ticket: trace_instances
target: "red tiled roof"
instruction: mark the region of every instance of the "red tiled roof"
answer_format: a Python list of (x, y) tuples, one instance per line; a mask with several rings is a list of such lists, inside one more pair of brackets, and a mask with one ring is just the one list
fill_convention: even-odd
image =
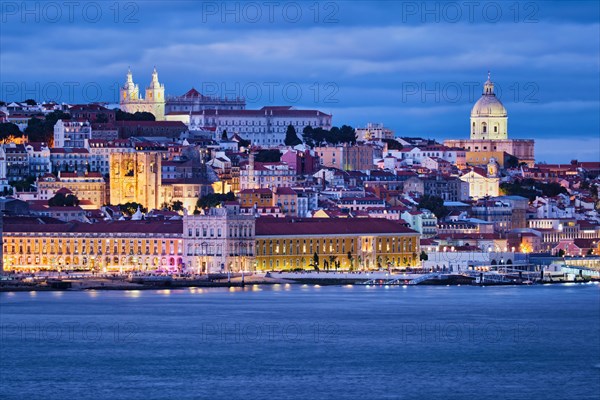
[(300, 219), (296, 218), (264, 219), (260, 218), (256, 220), (256, 236), (271, 236), (306, 235), (334, 235), (357, 234), (398, 234), (403, 233), (416, 234), (418, 233), (397, 222), (385, 219), (362, 219), (343, 218), (339, 219), (323, 218), (310, 218)]
[(116, 121), (115, 124), (118, 127), (175, 127), (179, 127), (188, 128), (183, 122), (179, 121)]
[(294, 195), (298, 194), (291, 188), (287, 187), (278, 187), (276, 190), (276, 194), (281, 195)]
[(255, 189), (245, 189), (241, 191), (240, 190), (240, 194), (271, 194), (272, 196), (273, 192), (270, 189), (266, 188), (259, 188)]
[[(240, 110), (218, 110), (214, 109), (192, 112), (192, 115), (223, 116), (259, 117), (267, 115), (277, 117), (285, 116), (298, 117), (330, 116), (332, 115), (321, 111), (312, 109), (307, 111), (306, 109), (300, 110), (294, 109), (289, 106), (267, 106), (257, 110), (252, 110), (248, 109)], [(180, 112), (172, 112), (168, 115), (188, 115), (189, 112), (182, 111)]]
[(127, 221), (99, 222), (92, 224), (79, 222), (61, 223), (7, 223), (4, 224), (4, 232), (10, 233), (27, 232), (80, 233), (156, 233), (182, 234), (183, 231), (182, 220), (171, 220), (167, 221)]

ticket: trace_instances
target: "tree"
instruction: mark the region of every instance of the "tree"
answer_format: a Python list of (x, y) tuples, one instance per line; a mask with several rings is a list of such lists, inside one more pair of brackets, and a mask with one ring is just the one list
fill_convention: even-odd
[(142, 206), (140, 203), (134, 202), (129, 202), (122, 204), (118, 205), (120, 211), (129, 216), (133, 215), (137, 210), (139, 206), (140, 211), (145, 213), (147, 212), (147, 208)]
[(226, 201), (235, 201), (235, 194), (231, 191), (226, 194), (215, 193), (211, 193), (204, 196), (198, 199), (196, 206), (197, 209), (205, 209), (213, 207), (217, 207)]
[(354, 258), (351, 252), (352, 251), (348, 251), (347, 256), (347, 258), (350, 264), (350, 270), (352, 270), (354, 269), (354, 265), (353, 264)]
[(238, 142), (238, 150), (243, 147), (244, 148), (249, 148), (251, 144), (251, 142), (250, 140), (240, 139)]
[(295, 146), (303, 143), (302, 142), (299, 138), (298, 139), (297, 133), (294, 127), (290, 124), (287, 128), (285, 140), (284, 142), (286, 146)]
[(315, 270), (318, 271), (319, 271), (319, 261), (320, 263), (318, 252), (317, 254), (316, 250), (313, 256), (312, 264)]
[(227, 141), (229, 140), (227, 132), (227, 130), (223, 130), (221, 137), (221, 141)]
[(428, 256), (426, 252), (423, 250), (422, 250), (419, 257), (420, 261), (426, 261), (428, 260)]
[(0, 123), (0, 141), (12, 141), (12, 139), (22, 136), (22, 133), (16, 124), (12, 123)]
[(130, 113), (122, 111), (120, 109), (116, 109), (115, 118), (118, 121), (155, 121), (155, 117), (152, 113), (146, 112), (140, 112)]
[(169, 209), (176, 212), (183, 211), (183, 209), (184, 209), (182, 201), (177, 200), (172, 202), (169, 208), (171, 208)]
[(563, 249), (559, 249), (558, 254), (557, 252), (558, 257), (564, 257), (565, 255), (565, 250)]
[(267, 150), (260, 150), (256, 153), (255, 158), (255, 162), (272, 163), (279, 162), (281, 159), (281, 154), (279, 150), (275, 149), (269, 149)]
[(529, 200), (533, 200), (540, 195), (548, 197), (554, 197), (561, 193), (568, 194), (568, 191), (558, 183), (554, 182), (547, 183), (536, 181), (532, 179), (524, 179), (520, 180), (516, 180), (513, 182), (505, 182), (499, 185), (501, 192), (506, 195), (516, 195), (528, 198)]
[(312, 147), (320, 145), (322, 143), (327, 143), (335, 145), (342, 143), (355, 144), (357, 138), (355, 130), (352, 126), (344, 125), (340, 128), (336, 127), (332, 127), (331, 130), (326, 130), (320, 127), (314, 128), (307, 126), (303, 129), (303, 140), (307, 145)]
[(519, 167), (519, 163), (518, 158), (515, 157), (511, 155), (508, 155), (506, 160), (504, 164), (504, 167), (508, 169), (514, 169)]
[(96, 116), (95, 122), (98, 123), (107, 123), (109, 122), (108, 117), (106, 114), (102, 113), (98, 114)]
[(52, 207), (69, 207), (78, 206), (79, 202), (78, 198), (72, 194), (58, 193), (53, 197), (48, 200), (48, 205)]
[(30, 106), (34, 106), (38, 104), (37, 103), (35, 100), (31, 99), (28, 99), (23, 102)]
[(51, 143), (53, 142), (54, 128), (58, 120), (71, 120), (71, 115), (58, 110), (56, 110), (51, 113), (47, 114), (44, 119), (38, 118), (34, 116), (28, 120), (28, 124), (24, 132), (28, 137), (28, 141), (33, 142), (40, 142)]
[(330, 255), (329, 258), (328, 268), (332, 266), (335, 266), (336, 261), (337, 257), (332, 255)]
[(30, 175), (21, 180), (9, 182), (9, 184), (13, 187), (14, 187), (17, 192), (28, 192), (33, 190), (33, 184), (34, 184), (36, 180), (35, 176)]
[(444, 217), (448, 214), (448, 209), (443, 205), (444, 201), (442, 198), (436, 196), (428, 195), (423, 195), (420, 200), (418, 206), (421, 209), (425, 209), (429, 210), (435, 214), (438, 219), (442, 219)]
[(401, 143), (394, 139), (382, 139), (382, 142), (386, 143), (387, 145), (388, 150), (401, 150), (403, 146), (402, 145)]
[(302, 137), (305, 144), (311, 147), (315, 147), (315, 143), (313, 137), (313, 128), (309, 125), (308, 125), (304, 127)]

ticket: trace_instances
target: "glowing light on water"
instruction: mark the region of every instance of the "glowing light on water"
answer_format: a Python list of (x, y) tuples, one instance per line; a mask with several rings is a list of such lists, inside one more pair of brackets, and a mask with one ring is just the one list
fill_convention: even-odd
[(141, 291), (139, 290), (130, 290), (125, 292), (125, 296), (128, 297), (133, 298), (137, 298), (141, 297)]

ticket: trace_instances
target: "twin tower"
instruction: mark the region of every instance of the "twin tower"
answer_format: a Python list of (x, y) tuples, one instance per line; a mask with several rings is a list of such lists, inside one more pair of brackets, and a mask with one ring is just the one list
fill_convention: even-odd
[(150, 84), (146, 89), (146, 94), (145, 98), (140, 97), (138, 85), (133, 82), (131, 70), (128, 70), (124, 86), (120, 88), (120, 110), (131, 113), (140, 112), (147, 112), (152, 113), (157, 121), (165, 121), (165, 90), (164, 85), (159, 83), (158, 74), (154, 67)]

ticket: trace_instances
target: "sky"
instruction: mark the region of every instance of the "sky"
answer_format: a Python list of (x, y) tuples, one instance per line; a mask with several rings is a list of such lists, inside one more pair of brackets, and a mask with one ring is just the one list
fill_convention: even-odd
[(468, 137), (470, 111), (490, 70), (498, 96), (508, 110), (508, 137), (536, 139), (536, 161), (600, 160), (600, 7), (598, 2), (500, 1), (458, 1), (454, 2), (392, 1), (263, 1), (206, 1), (78, 1), (0, 2), (0, 100), (15, 101), (31, 98), (71, 103), (99, 101), (118, 102), (118, 87), (123, 84), (129, 66), (142, 92), (149, 83), (155, 66), (168, 95), (181, 95), (192, 87), (209, 96), (245, 97), (249, 109), (268, 105), (289, 105), (332, 113), (334, 125), (365, 126), (368, 122), (381, 123), (394, 130), (397, 136), (419, 136), (438, 140)]

